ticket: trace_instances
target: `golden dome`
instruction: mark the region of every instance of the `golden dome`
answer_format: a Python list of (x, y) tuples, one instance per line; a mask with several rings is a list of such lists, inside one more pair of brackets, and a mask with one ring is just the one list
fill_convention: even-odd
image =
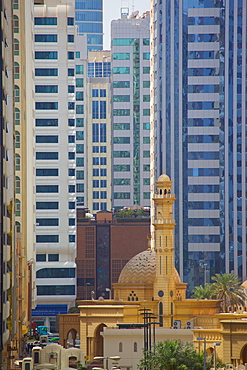
[[(153, 250), (147, 250), (140, 253), (135, 256), (129, 261), (127, 263), (122, 270), (118, 280), (118, 284), (153, 284), (156, 276), (156, 252)], [(177, 271), (174, 266), (174, 279), (175, 283), (181, 283), (180, 277)]]
[(160, 175), (157, 181), (160, 182), (171, 182), (171, 181), (168, 175), (164, 174)]

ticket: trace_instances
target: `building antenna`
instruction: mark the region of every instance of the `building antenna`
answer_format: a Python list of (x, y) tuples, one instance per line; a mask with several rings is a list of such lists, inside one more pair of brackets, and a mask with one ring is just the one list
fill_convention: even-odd
[(132, 0), (132, 12), (136, 11), (135, 10), (135, 0)]

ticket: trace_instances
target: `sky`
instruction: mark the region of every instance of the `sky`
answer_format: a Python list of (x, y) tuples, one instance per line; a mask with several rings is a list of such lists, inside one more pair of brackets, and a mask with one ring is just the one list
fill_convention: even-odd
[(133, 10), (135, 10), (133, 11), (139, 10), (139, 14), (141, 14), (148, 10), (150, 10), (150, 6), (151, 0), (103, 0), (103, 21), (104, 43), (104, 49), (109, 51), (110, 47), (110, 26), (111, 20), (120, 18), (120, 11), (121, 7), (128, 7), (129, 9), (129, 13), (131, 14)]

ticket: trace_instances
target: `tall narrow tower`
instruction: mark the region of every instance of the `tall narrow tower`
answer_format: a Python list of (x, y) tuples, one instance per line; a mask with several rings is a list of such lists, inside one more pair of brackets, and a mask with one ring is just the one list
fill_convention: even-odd
[(164, 326), (169, 326), (171, 317), (173, 314), (173, 306), (172, 301), (175, 294), (175, 275), (176, 271), (174, 267), (174, 228), (176, 224), (173, 218), (173, 213), (172, 209), (175, 199), (175, 195), (171, 193), (172, 182), (170, 180), (169, 176), (162, 174), (156, 182), (156, 188), (153, 199), (154, 205), (154, 213), (153, 224), (155, 231), (155, 235), (156, 267), (156, 279), (154, 285), (154, 299), (160, 300), (160, 305), (159, 309), (160, 315), (164, 317)]

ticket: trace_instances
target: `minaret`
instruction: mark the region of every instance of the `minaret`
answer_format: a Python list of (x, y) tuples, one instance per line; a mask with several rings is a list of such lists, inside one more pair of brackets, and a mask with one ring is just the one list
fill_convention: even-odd
[(175, 297), (174, 262), (174, 228), (176, 224), (173, 215), (172, 207), (175, 200), (175, 195), (171, 193), (172, 182), (168, 176), (163, 173), (156, 182), (156, 188), (153, 199), (154, 207), (154, 213), (153, 224), (155, 231), (155, 244), (154, 248), (156, 252), (156, 277), (154, 285), (154, 300), (159, 300), (159, 317), (160, 321), (163, 320), (163, 327), (169, 327), (172, 325), (173, 307), (173, 301)]

